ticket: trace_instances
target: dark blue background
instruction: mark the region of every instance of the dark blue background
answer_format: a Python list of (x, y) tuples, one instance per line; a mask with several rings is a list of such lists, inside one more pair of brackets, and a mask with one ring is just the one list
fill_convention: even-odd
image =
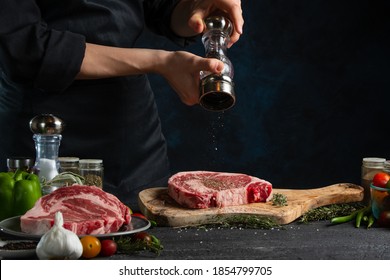
[[(150, 76), (156, 96), (165, 135), (168, 141), (172, 172), (188, 170), (206, 170), (242, 172), (270, 180), (275, 187), (294, 188), (312, 188), (340, 182), (360, 183), (360, 169), (362, 157), (377, 156), (390, 158), (388, 134), (390, 129), (390, 88), (389, 77), (390, 47), (387, 41), (389, 34), (389, 1), (315, 1), (243, 0), (242, 4), (245, 23), (243, 36), (227, 53), (234, 66), (237, 103), (233, 108), (223, 113), (208, 112), (198, 106), (190, 107), (183, 105), (164, 79), (158, 76)], [(146, 32), (139, 45), (172, 50), (179, 49), (175, 44)], [(201, 41), (185, 50), (201, 55), (205, 54)]]

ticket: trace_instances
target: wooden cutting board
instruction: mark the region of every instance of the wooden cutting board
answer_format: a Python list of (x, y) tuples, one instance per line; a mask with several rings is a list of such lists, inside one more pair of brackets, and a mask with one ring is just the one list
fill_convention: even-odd
[(324, 187), (312, 189), (280, 189), (274, 188), (273, 193), (280, 193), (286, 195), (288, 204), (289, 205), (280, 207), (272, 205), (272, 201), (265, 203), (254, 203), (245, 205), (224, 207), (225, 208), (192, 209), (184, 208), (177, 203), (167, 194), (167, 188), (152, 188), (141, 191), (138, 198), (140, 210), (148, 219), (156, 221), (158, 225), (163, 226), (179, 227), (194, 226), (224, 222), (224, 219), (232, 218), (235, 215), (257, 215), (272, 218), (278, 224), (287, 224), (292, 222), (310, 210), (322, 206), (341, 203), (358, 202), (363, 200), (363, 187), (348, 183), (340, 183)]

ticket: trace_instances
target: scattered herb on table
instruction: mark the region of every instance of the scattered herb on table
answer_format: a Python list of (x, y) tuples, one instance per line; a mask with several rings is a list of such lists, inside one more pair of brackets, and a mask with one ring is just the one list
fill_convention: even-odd
[(146, 232), (141, 232), (128, 236), (123, 236), (116, 240), (118, 253), (129, 254), (133, 254), (142, 251), (149, 251), (156, 254), (156, 255), (160, 255), (163, 249), (163, 246), (158, 238), (155, 236)]
[(345, 203), (343, 204), (333, 204), (316, 208), (309, 211), (300, 217), (299, 222), (304, 223), (312, 222), (313, 221), (330, 220), (336, 217), (349, 215), (355, 211), (361, 209), (365, 207), (365, 205), (361, 203)]
[[(225, 217), (213, 222), (212, 224), (202, 225), (203, 228), (237, 228), (258, 229), (268, 229), (281, 228), (283, 227), (273, 219), (269, 217), (260, 216), (256, 215), (247, 215), (243, 214), (241, 215), (237, 215), (229, 217)], [(196, 228), (200, 228), (199, 226)]]
[(272, 205), (282, 207), (280, 206), (285, 206), (289, 205), (287, 203), (287, 199), (286, 195), (279, 193), (275, 193), (273, 196), (272, 201)]

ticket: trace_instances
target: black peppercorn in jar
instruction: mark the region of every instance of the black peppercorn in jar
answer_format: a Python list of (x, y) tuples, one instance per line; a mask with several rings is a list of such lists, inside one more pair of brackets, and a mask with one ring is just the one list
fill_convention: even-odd
[(85, 185), (96, 186), (100, 188), (103, 188), (103, 161), (100, 159), (80, 159), (79, 162), (79, 168), (80, 174), (84, 179), (84, 183)]

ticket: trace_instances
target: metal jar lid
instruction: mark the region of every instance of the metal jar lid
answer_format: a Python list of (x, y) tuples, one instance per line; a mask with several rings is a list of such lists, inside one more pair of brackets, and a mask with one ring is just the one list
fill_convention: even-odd
[(58, 161), (61, 163), (77, 163), (79, 162), (79, 158), (77, 157), (58, 157)]
[(34, 160), (33, 158), (23, 157), (13, 157), (7, 159), (7, 165), (9, 169), (19, 169), (29, 168), (33, 166), (34, 164)]
[(79, 163), (80, 168), (101, 168), (103, 163), (103, 160), (101, 159), (81, 159), (80, 158)]

